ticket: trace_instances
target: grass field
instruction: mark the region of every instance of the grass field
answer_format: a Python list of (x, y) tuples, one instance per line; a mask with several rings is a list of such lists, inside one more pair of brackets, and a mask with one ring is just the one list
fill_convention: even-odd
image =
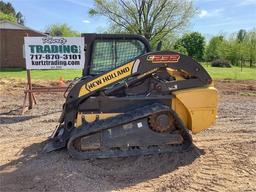
[[(206, 64), (202, 64), (210, 74), (213, 79), (226, 79), (247, 80), (256, 80), (256, 68), (243, 68), (242, 71), (239, 67), (225, 68), (219, 68), (208, 66)], [(59, 77), (62, 77), (66, 80), (74, 79), (76, 77), (80, 77), (82, 73), (82, 70), (33, 70), (31, 71), (32, 79), (39, 80), (57, 80), (61, 78)], [(4, 70), (0, 70), (0, 77), (3, 78), (10, 78), (25, 79), (26, 77), (26, 72), (25, 70), (17, 69), (6, 69)]]
[[(70, 70), (64, 69), (66, 70), (31, 70), (31, 73), (32, 79), (37, 80), (59, 80), (61, 76), (62, 78), (63, 76), (64, 80), (70, 80), (75, 78), (76, 77), (81, 77), (82, 73), (82, 70)], [(5, 70), (1, 70), (0, 73), (0, 77), (3, 78), (9, 78), (26, 79), (26, 74), (27, 76), (26, 70), (18, 69), (7, 69)]]
[(206, 69), (213, 79), (227, 79), (244, 80), (256, 80), (256, 68), (244, 68), (243, 67), (242, 72), (240, 67), (224, 68), (212, 67), (209, 65), (204, 64), (205, 69)]

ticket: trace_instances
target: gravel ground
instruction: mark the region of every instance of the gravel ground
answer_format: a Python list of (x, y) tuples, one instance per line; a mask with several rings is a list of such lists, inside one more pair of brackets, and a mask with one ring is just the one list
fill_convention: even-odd
[[(220, 96), (219, 112), (216, 125), (205, 131), (193, 136), (195, 146), (191, 151), (178, 154), (167, 154), (126, 158), (120, 158), (100, 160), (90, 160), (80, 161), (72, 159), (67, 155), (65, 150), (44, 154), (42, 150), (46, 140), (56, 126), (64, 99), (61, 94), (42, 94), (36, 95), (39, 104), (24, 115), (19, 115), (24, 95), (23, 91), (25, 86), (24, 82), (10, 79), (0, 79), (0, 99), (1, 103), (0, 110), (0, 191), (91, 191), (221, 191), (256, 191), (256, 96), (256, 81), (238, 81), (224, 80), (216, 82), (216, 86), (219, 90)], [(38, 82), (42, 85), (47, 82)]]

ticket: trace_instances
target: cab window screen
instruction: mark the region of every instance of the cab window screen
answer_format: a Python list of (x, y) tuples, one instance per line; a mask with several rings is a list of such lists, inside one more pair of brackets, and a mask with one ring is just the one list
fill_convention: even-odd
[(146, 53), (146, 51), (145, 47), (143, 43), (137, 40), (96, 40), (94, 43), (90, 70), (90, 74), (94, 75), (99, 74), (106, 71), (111, 70), (121, 65), (126, 63), (131, 60), (132, 60), (136, 57)]

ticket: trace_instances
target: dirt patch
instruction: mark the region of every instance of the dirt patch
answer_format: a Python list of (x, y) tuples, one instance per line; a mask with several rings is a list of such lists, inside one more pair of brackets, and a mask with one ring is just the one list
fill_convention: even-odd
[(236, 95), (255, 96), (256, 94), (256, 85), (255, 80), (219, 80), (214, 82), (216, 86), (222, 94), (227, 95)]
[[(47, 138), (55, 128), (64, 99), (60, 93), (36, 95), (39, 103), (35, 108), (24, 115), (19, 115), (23, 97), (25, 82), (7, 79), (0, 79), (1, 96), (0, 119), (0, 191), (127, 191), (244, 191), (256, 191), (256, 105), (256, 96), (242, 96), (241, 92), (252, 93), (256, 92), (256, 81), (236, 81), (226, 80), (214, 82), (220, 93), (220, 103), (217, 124), (211, 128), (199, 134), (193, 136), (195, 147), (190, 151), (179, 154), (167, 154), (126, 158), (78, 161), (69, 157), (64, 150), (47, 154), (41, 152)], [(50, 82), (35, 82), (39, 85), (45, 85)]]

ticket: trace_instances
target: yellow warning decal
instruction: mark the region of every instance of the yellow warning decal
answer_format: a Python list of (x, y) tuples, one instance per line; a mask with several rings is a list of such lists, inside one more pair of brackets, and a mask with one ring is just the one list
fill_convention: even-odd
[(93, 91), (97, 90), (110, 84), (114, 82), (116, 82), (122, 79), (131, 75), (132, 74), (132, 70), (134, 63), (134, 61), (132, 61), (109, 72), (89, 82), (80, 88), (79, 97), (83, 96)]

